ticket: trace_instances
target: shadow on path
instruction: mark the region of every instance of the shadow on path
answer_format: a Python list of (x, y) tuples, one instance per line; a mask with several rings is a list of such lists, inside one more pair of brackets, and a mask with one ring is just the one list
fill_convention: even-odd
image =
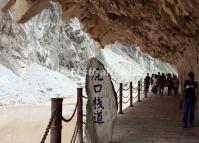
[[(135, 107), (125, 109), (123, 114), (118, 116), (115, 125), (113, 133), (113, 139), (112, 143), (199, 143), (199, 126), (198, 121), (196, 124), (196, 128), (190, 128), (186, 129), (182, 128), (182, 112), (179, 108), (179, 101), (178, 97), (174, 96), (167, 96), (149, 95), (148, 98), (139, 103), (135, 103)], [(199, 116), (197, 117), (197, 122), (198, 120)]]

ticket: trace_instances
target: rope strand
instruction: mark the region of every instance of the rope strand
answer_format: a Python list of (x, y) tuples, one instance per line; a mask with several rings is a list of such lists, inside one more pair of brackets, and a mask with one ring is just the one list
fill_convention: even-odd
[(78, 99), (74, 110), (74, 111), (72, 115), (69, 119), (65, 119), (62, 115), (62, 120), (65, 122), (70, 122), (73, 118), (77, 110), (78, 102), (79, 102)]

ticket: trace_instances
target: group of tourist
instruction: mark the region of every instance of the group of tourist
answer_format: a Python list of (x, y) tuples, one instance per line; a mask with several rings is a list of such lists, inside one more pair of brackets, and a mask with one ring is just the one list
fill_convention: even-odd
[(146, 92), (150, 91), (149, 90), (150, 84), (151, 86), (151, 90), (154, 94), (158, 95), (156, 94), (163, 95), (164, 93), (165, 86), (166, 87), (168, 87), (168, 95), (171, 95), (172, 93), (172, 89), (174, 94), (174, 95), (178, 95), (179, 84), (179, 80), (177, 76), (173, 74), (167, 73), (169, 74), (162, 73), (161, 75), (160, 72), (157, 73), (159, 74), (152, 74), (151, 78), (149, 75), (149, 73), (147, 73), (147, 76), (145, 78), (145, 84)]
[[(194, 77), (195, 77), (193, 72), (189, 72), (187, 80), (184, 81), (182, 99), (181, 105), (182, 105), (184, 113), (183, 114), (183, 127), (185, 128), (190, 127), (194, 127), (195, 114), (196, 108), (197, 110), (198, 96), (198, 83), (196, 82)], [(145, 79), (145, 86), (147, 93), (149, 90), (150, 84), (152, 87), (152, 92), (155, 94), (163, 95), (164, 91), (164, 89), (167, 85), (168, 89), (168, 95), (171, 95), (173, 89), (174, 91), (174, 95), (178, 95), (179, 81), (178, 77), (175, 75), (174, 74), (172, 75), (169, 73), (165, 75), (163, 72), (160, 76), (160, 73), (157, 74), (153, 74), (151, 78), (148, 73)]]

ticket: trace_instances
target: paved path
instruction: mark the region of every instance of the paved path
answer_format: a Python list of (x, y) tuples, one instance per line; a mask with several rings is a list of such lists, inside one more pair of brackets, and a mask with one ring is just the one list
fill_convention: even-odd
[[(145, 99), (140, 103), (136, 103), (134, 107), (125, 109), (123, 115), (118, 115), (114, 129), (113, 134), (113, 139), (112, 143), (199, 143), (199, 125), (197, 121), (195, 128), (190, 128), (186, 129), (182, 128), (181, 118), (182, 114), (178, 107), (179, 103), (178, 97), (172, 96), (164, 96), (150, 95), (149, 98)], [(199, 115), (198, 118), (199, 120)]]

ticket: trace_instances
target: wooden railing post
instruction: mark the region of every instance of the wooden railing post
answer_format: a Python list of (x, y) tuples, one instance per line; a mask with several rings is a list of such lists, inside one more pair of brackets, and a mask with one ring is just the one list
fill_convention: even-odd
[(119, 90), (120, 88), (119, 94), (120, 92), (119, 97), (119, 114), (123, 114), (122, 107), (122, 101), (123, 103), (122, 99), (122, 95), (123, 93), (122, 94), (123, 88), (122, 82), (121, 84), (120, 82), (120, 86)]
[(140, 81), (138, 81), (138, 102), (141, 102), (140, 96), (140, 92), (141, 88), (140, 89), (141, 85)]
[(144, 82), (144, 94), (146, 99), (147, 97), (147, 83), (145, 82), (147, 82), (145, 77)]
[(62, 103), (63, 99), (61, 98), (52, 98), (51, 101), (51, 111), (52, 117), (54, 114), (54, 116), (51, 127), (51, 132), (50, 143), (61, 143), (61, 139), (62, 125)]
[(78, 100), (77, 113), (77, 123), (79, 128), (78, 131), (77, 138), (78, 136), (78, 141), (79, 143), (83, 143), (83, 88), (77, 88), (77, 96)]
[(128, 107), (133, 107), (133, 86), (131, 81), (130, 83), (130, 106)]

